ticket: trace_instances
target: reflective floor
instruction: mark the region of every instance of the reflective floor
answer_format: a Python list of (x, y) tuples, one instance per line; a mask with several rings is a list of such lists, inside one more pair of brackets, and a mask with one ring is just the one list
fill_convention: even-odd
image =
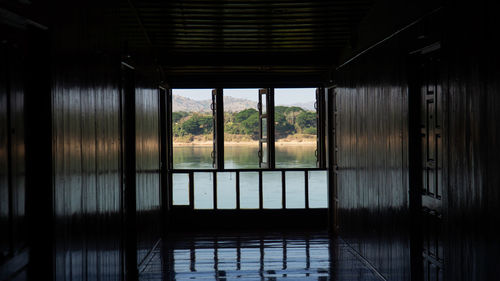
[(326, 233), (267, 233), (265, 234), (201, 235), (184, 234), (168, 238), (168, 242), (159, 245), (146, 259), (140, 267), (142, 280), (292, 280), (380, 280), (349, 246), (340, 240), (329, 239)]

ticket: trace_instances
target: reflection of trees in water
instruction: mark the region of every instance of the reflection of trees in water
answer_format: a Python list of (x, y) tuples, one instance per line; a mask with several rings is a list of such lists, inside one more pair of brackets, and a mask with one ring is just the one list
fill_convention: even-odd
[(316, 147), (314, 146), (276, 146), (276, 166), (279, 167), (315, 167), (316, 163), (315, 151)]
[(211, 153), (213, 148), (209, 147), (191, 147), (174, 147), (173, 156), (173, 162), (175, 168), (211, 168), (212, 162)]
[[(277, 167), (315, 167), (316, 160), (315, 153), (316, 146), (276, 146), (276, 157)], [(212, 151), (212, 147), (191, 147), (174, 147), (173, 161), (176, 168), (211, 168), (212, 160), (210, 156)], [(225, 146), (225, 162), (232, 162), (235, 168), (245, 168), (258, 167), (258, 146)]]

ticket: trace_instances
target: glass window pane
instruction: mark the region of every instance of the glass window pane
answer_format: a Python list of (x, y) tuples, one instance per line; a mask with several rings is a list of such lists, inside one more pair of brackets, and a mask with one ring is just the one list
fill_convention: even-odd
[(315, 153), (317, 145), (317, 125), (315, 104), (316, 100), (316, 88), (290, 88), (286, 89), (275, 89), (275, 126), (276, 152), (276, 168), (309, 168), (316, 167), (316, 158)]
[(172, 89), (172, 122), (173, 144), (173, 164), (175, 169), (208, 169), (212, 168), (212, 160), (211, 156), (213, 143), (213, 120), (211, 107), (212, 99), (212, 89)]
[(217, 205), (218, 209), (236, 209), (236, 177), (235, 173), (224, 172), (222, 173), (217, 173)]
[(224, 153), (225, 169), (232, 169), (257, 168), (259, 167), (258, 147), (259, 129), (259, 115), (257, 106), (258, 100), (258, 89), (224, 89)]
[(213, 173), (194, 173), (194, 209), (213, 209)]
[(263, 172), (263, 207), (267, 209), (275, 209), (282, 208), (282, 189), (281, 176), (281, 172)]
[(298, 172), (286, 172), (286, 208), (305, 208), (305, 183), (304, 172), (300, 171)]
[(262, 118), (262, 138), (267, 138), (267, 118)]
[(182, 174), (174, 173), (173, 176), (173, 190), (172, 188), (173, 196), (173, 205), (189, 205), (189, 178), (188, 174)]
[(258, 140), (254, 141), (256, 142), (241, 144), (227, 145), (225, 144), (224, 152), (225, 166), (226, 169), (252, 169), (259, 168), (259, 163), (258, 150), (259, 152)]
[(308, 176), (309, 186), (309, 208), (328, 208), (328, 202), (327, 197), (328, 199), (327, 182), (327, 171), (310, 171)]
[(262, 145), (262, 162), (264, 163), (268, 163), (268, 149), (267, 142), (263, 142)]
[(267, 112), (267, 95), (263, 95), (261, 96), (262, 100), (262, 114), (266, 114)]
[(240, 173), (240, 208), (245, 209), (259, 209), (259, 189), (258, 172), (247, 172), (245, 173)]

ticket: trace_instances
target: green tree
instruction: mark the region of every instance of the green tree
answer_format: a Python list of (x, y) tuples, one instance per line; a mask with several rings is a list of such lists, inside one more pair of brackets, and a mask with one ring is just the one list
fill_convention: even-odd
[(208, 134), (208, 133), (212, 132), (213, 128), (213, 121), (212, 116), (208, 115), (193, 114), (192, 117), (187, 120), (181, 124), (181, 127), (186, 133), (194, 135)]
[(309, 133), (315, 130), (317, 121), (316, 119), (316, 115), (314, 112), (310, 111), (305, 111), (296, 116), (296, 125), (301, 133)]
[(259, 133), (259, 117), (258, 112), (255, 114), (250, 115), (247, 119), (246, 119), (241, 122), (241, 133), (248, 135), (250, 135), (255, 138), (258, 137)]
[(306, 111), (305, 110), (299, 107), (293, 106), (291, 107), (287, 107), (285, 110), (284, 114), (288, 122), (292, 124), (293, 125), (295, 125), (296, 121), (296, 117), (301, 113)]
[(180, 112), (172, 112), (172, 123), (174, 124), (178, 122), (183, 118), (189, 115), (189, 113), (182, 111), (178, 111)]
[(285, 115), (275, 113), (275, 127), (276, 137), (278, 138), (282, 138), (287, 136), (288, 135), (295, 133), (295, 129), (293, 125), (286, 120)]
[(186, 135), (186, 133), (182, 128), (180, 124), (174, 124), (172, 128), (173, 135), (176, 137), (180, 137)]
[(235, 114), (234, 118), (234, 122), (236, 123), (240, 123), (248, 119), (250, 116), (255, 115), (258, 117), (258, 111), (252, 108), (250, 108), (241, 111)]

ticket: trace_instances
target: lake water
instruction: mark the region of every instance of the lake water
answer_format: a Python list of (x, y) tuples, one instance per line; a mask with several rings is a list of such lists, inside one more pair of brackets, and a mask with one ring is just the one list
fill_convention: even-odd
[[(316, 168), (315, 146), (306, 145), (302, 146), (282, 146), (276, 145), (276, 168)], [(204, 146), (186, 146), (184, 147), (174, 147), (173, 158), (175, 169), (212, 169), (211, 153), (213, 148)], [(225, 156), (225, 169), (247, 169), (258, 168), (258, 146), (226, 146), (224, 150)], [(281, 208), (282, 204), (282, 182), (281, 172), (263, 171), (263, 206), (268, 209)], [(286, 202), (287, 208), (305, 208), (305, 183), (304, 172), (286, 172), (285, 180), (286, 188)], [(194, 174), (194, 201), (195, 209), (213, 209), (213, 173), (206, 173), (200, 172)], [(235, 173), (224, 172), (217, 174), (217, 208), (222, 209), (236, 209), (236, 188)], [(259, 207), (258, 190), (258, 172), (240, 172), (240, 203), (242, 209), (255, 209)], [(327, 208), (327, 194), (326, 171), (310, 171), (307, 180), (309, 184), (309, 208)], [(188, 174), (173, 174), (173, 205), (189, 205)]]

